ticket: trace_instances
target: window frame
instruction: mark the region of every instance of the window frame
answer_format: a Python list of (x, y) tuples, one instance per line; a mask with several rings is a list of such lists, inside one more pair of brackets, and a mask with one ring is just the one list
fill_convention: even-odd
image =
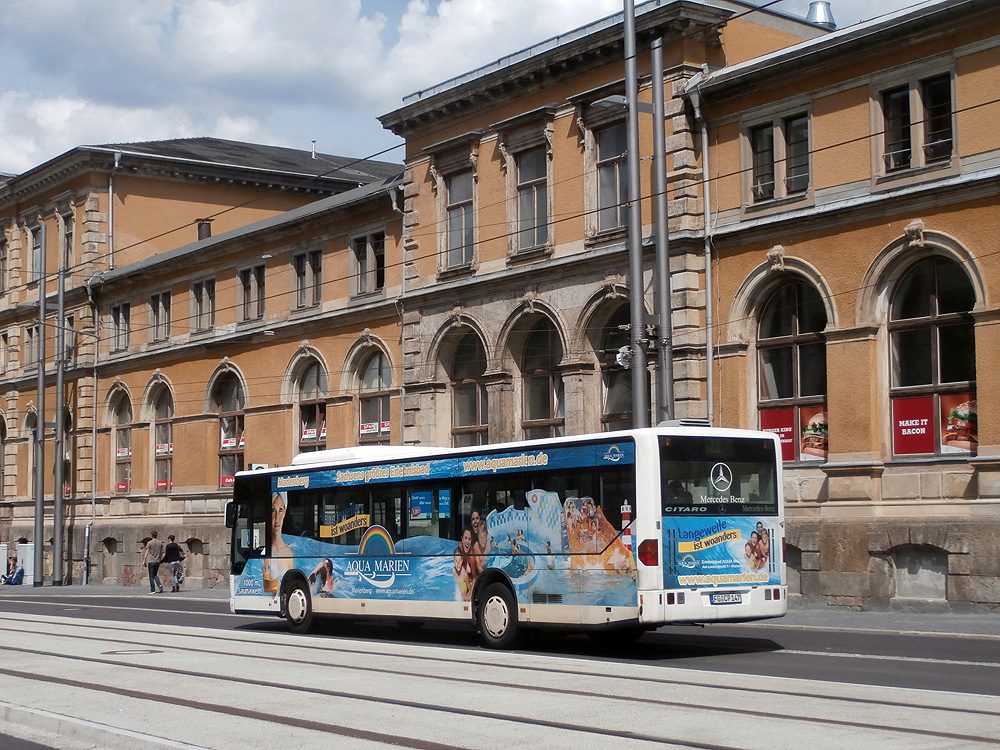
[[(391, 417), (391, 399), (393, 390), (391, 361), (384, 352), (378, 349), (365, 358), (358, 372), (358, 396), (359, 410), (358, 414), (359, 444), (389, 444), (392, 426)], [(378, 382), (375, 388), (366, 386), (366, 376), (376, 360), (378, 360), (377, 375)], [(365, 421), (365, 417), (373, 415), (378, 418), (374, 421)]]
[[(452, 172), (444, 177), (445, 195), (444, 205), (445, 221), (444, 226), (445, 243), (444, 270), (464, 269), (472, 266), (475, 259), (476, 237), (475, 206), (476, 184), (475, 170), (469, 168)], [(458, 179), (468, 180), (468, 194), (457, 198), (454, 196), (456, 184)]]
[[(485, 348), (479, 336), (471, 332), (466, 332), (457, 342), (449, 369), (452, 418), (451, 434), (453, 447), (464, 447), (488, 444), (489, 428), (489, 397), (485, 375), (487, 364)], [(463, 422), (458, 418), (463, 410), (459, 408), (458, 400), (463, 393), (473, 407), (470, 411), (473, 417), (473, 421)], [(474, 347), (475, 362), (469, 362), (466, 357)]]
[(171, 329), (171, 291), (165, 290), (150, 295), (148, 299), (150, 323), (150, 342), (155, 343), (169, 342)]
[(113, 471), (115, 486), (114, 490), (116, 494), (126, 494), (131, 491), (132, 467), (132, 459), (133, 449), (131, 436), (133, 416), (131, 400), (125, 392), (119, 391), (113, 403), (113, 437), (115, 448)]
[(292, 259), (292, 268), (295, 280), (295, 309), (300, 310), (318, 307), (322, 300), (322, 250), (310, 250), (295, 254)]
[(216, 304), (216, 280), (213, 276), (192, 281), (191, 290), (193, 331), (198, 332), (211, 331), (215, 326)]
[[(598, 233), (618, 232), (627, 229), (630, 200), (628, 192), (627, 133), (627, 122), (623, 121), (605, 123), (593, 129), (595, 165), (595, 195), (596, 229)], [(619, 153), (607, 153), (602, 155), (601, 135), (620, 128), (627, 147)], [(614, 187), (614, 201), (608, 201), (609, 196), (606, 190), (602, 190), (603, 183), (602, 176), (611, 174)], [(605, 215), (614, 215), (615, 223), (605, 223)]]
[[(172, 394), (165, 385), (159, 389), (152, 403), (152, 420), (151, 429), (153, 436), (153, 468), (154, 488), (157, 493), (167, 493), (173, 489), (173, 471), (172, 459), (174, 450), (173, 441), (173, 425), (175, 413)], [(166, 405), (166, 414), (163, 413), (162, 405)]]
[(109, 313), (111, 334), (109, 345), (111, 352), (119, 352), (128, 350), (131, 338), (131, 304), (128, 300), (110, 304)]
[[(232, 486), (236, 473), (245, 469), (245, 418), (246, 396), (242, 381), (234, 372), (226, 372), (218, 378), (213, 387), (212, 398), (218, 414), (219, 434), (219, 488), (227, 488)], [(223, 389), (228, 388), (230, 379), (233, 384), (232, 396), (234, 400), (233, 409), (226, 409), (223, 400), (228, 394)], [(232, 468), (232, 474), (225, 473), (228, 468)]]
[[(821, 411), (827, 414), (829, 397), (829, 366), (827, 356), (828, 343), (825, 331), (829, 326), (829, 315), (824, 302), (822, 292), (807, 278), (788, 277), (770, 288), (757, 316), (755, 330), (755, 364), (757, 376), (756, 405), (758, 424), (764, 429), (764, 413), (792, 410), (793, 454), (790, 461), (825, 460), (825, 456), (820, 456), (810, 453), (808, 459), (803, 458), (802, 432), (811, 415)], [(791, 396), (765, 395), (765, 358), (768, 353), (785, 349), (790, 350), (788, 365), (791, 376)], [(822, 388), (820, 393), (803, 393), (804, 354), (808, 347), (822, 347), (823, 357)], [(792, 298), (787, 319), (788, 332), (764, 337), (762, 329), (771, 304), (780, 302), (779, 295), (790, 289)], [(807, 289), (815, 295), (815, 302), (823, 314), (823, 325), (815, 330), (802, 330), (800, 315), (803, 305), (811, 301), (803, 299), (802, 292)]]
[(351, 239), (351, 249), (352, 275), (354, 287), (353, 292), (354, 296), (362, 296), (381, 293), (385, 290), (386, 270), (386, 241), (387, 235), (385, 229), (381, 228), (354, 235)]
[[(763, 210), (772, 207), (783, 207), (786, 203), (812, 200), (813, 180), (812, 144), (813, 130), (811, 102), (785, 103), (778, 109), (756, 114), (746, 118), (741, 128), (742, 175), (743, 211)], [(766, 136), (771, 147), (766, 151), (758, 148), (758, 136)], [(794, 138), (797, 123), (804, 123), (805, 139)], [(770, 192), (760, 190), (760, 177), (769, 176)], [(804, 180), (804, 185), (798, 186), (799, 180)]]
[(263, 321), (265, 314), (266, 290), (266, 265), (261, 263), (241, 268), (237, 273), (240, 292), (240, 323), (249, 323)]
[[(326, 449), (327, 431), (327, 416), (326, 412), (328, 388), (326, 374), (320, 360), (312, 360), (301, 372), (296, 383), (298, 402), (298, 421), (299, 427), (297, 439), (298, 452), (302, 453)], [(305, 380), (313, 370), (316, 367), (317, 376), (315, 386), (315, 393), (307, 393)], [(316, 435), (306, 436), (306, 424), (316, 425), (313, 429)], [(307, 423), (306, 414), (312, 414), (312, 421)]]
[[(873, 82), (870, 95), (872, 139), (872, 179), (875, 184), (909, 178), (919, 179), (924, 171), (957, 170), (959, 166), (957, 142), (958, 120), (956, 114), (956, 75), (953, 62), (943, 63), (937, 62), (887, 74)], [(928, 111), (929, 106), (943, 106), (943, 102), (932, 105), (930, 84), (940, 84), (947, 81), (948, 118)], [(889, 96), (896, 96), (891, 100), (905, 106), (905, 111), (894, 117), (890, 112)], [(899, 132), (891, 142), (889, 119), (906, 119), (898, 128)], [(947, 128), (938, 127), (937, 131), (930, 131), (933, 119), (948, 120)], [(932, 142), (929, 138), (936, 133), (949, 136)], [(892, 160), (893, 154), (905, 154), (897, 163)]]

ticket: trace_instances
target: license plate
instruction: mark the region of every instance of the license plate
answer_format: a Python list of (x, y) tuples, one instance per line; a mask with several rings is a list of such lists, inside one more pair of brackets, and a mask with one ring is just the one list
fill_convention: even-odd
[(710, 603), (714, 605), (735, 604), (742, 604), (742, 595), (739, 593), (716, 593), (710, 595)]

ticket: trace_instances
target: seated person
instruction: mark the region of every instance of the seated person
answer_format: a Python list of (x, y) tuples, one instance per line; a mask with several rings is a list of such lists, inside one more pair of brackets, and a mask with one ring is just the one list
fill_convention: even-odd
[(19, 585), (23, 582), (24, 571), (23, 566), (17, 565), (17, 558), (13, 556), (8, 559), (7, 573), (0, 577), (0, 584), (15, 585)]

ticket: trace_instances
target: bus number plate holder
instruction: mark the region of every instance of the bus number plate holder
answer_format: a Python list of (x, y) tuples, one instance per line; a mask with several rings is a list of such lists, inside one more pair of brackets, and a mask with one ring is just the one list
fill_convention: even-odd
[(742, 604), (742, 597), (741, 593), (714, 593), (710, 595), (710, 603), (713, 605), (738, 604)]

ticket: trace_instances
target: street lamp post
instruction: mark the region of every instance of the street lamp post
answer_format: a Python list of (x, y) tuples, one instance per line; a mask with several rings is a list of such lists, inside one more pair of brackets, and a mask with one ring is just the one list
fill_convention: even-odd
[(46, 230), (44, 221), (41, 221), (38, 231), (40, 232), (40, 251), (37, 260), (38, 266), (35, 270), (38, 275), (38, 292), (39, 324), (36, 336), (37, 344), (37, 382), (34, 483), (34, 504), (35, 514), (33, 528), (34, 551), (33, 560), (34, 569), (33, 586), (38, 587), (44, 584), (43, 556), (44, 536), (44, 474), (45, 452), (44, 436), (45, 432), (45, 348), (46, 300)]
[(628, 277), (630, 322), (633, 427), (649, 427), (649, 396), (647, 388), (647, 369), (642, 246), (641, 194), (640, 185), (638, 119), (638, 82), (637, 75), (634, 0), (625, 0), (624, 37), (627, 114), (627, 158), (629, 203), (628, 220), (628, 256), (629, 260)]

